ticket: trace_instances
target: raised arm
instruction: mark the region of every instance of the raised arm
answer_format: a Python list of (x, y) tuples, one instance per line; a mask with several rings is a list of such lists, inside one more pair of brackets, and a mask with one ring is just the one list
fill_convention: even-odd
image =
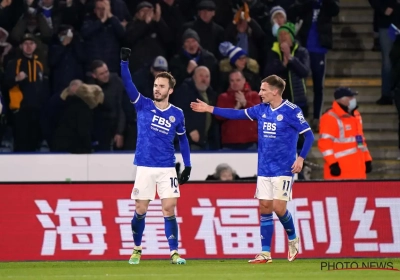
[(140, 96), (140, 94), (137, 89), (132, 80), (131, 74), (129, 68), (129, 59), (131, 52), (132, 51), (128, 48), (122, 48), (120, 53), (121, 61), (121, 77), (126, 91), (132, 103), (136, 104)]
[(242, 110), (226, 108), (222, 108), (211, 106), (202, 101), (198, 99), (197, 98), (197, 102), (192, 102), (190, 105), (193, 111), (197, 112), (210, 113), (227, 119), (242, 120), (248, 120), (248, 119), (252, 120), (254, 119), (248, 115), (247, 109)]

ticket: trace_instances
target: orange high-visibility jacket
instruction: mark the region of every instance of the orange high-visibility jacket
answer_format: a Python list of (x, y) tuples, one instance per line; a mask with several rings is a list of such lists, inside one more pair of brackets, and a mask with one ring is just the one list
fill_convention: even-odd
[[(366, 170), (365, 161), (373, 161), (366, 144), (363, 132), (361, 115), (356, 109), (353, 116), (343, 110), (338, 103), (334, 100), (332, 108), (322, 115), (320, 121), (318, 147), (325, 161), (324, 168), (324, 179), (366, 179)], [(342, 172), (340, 176), (331, 176), (329, 166), (337, 161)], [(362, 137), (362, 144), (358, 145), (356, 138), (357, 134)]]

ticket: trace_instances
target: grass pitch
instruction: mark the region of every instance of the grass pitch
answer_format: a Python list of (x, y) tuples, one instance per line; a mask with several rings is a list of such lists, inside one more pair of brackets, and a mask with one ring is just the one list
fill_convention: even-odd
[(122, 279), (165, 280), (231, 280), (266, 279), (303, 279), (307, 280), (316, 279), (354, 280), (359, 279), (365, 280), (372, 279), (400, 279), (400, 270), (339, 270), (333, 271), (321, 270), (321, 262), (357, 262), (361, 268), (361, 262), (372, 262), (383, 263), (392, 262), (394, 269), (400, 269), (400, 259), (299, 259), (291, 263), (286, 260), (275, 260), (270, 264), (262, 264), (254, 265), (248, 264), (246, 260), (188, 260), (187, 265), (171, 265), (168, 260), (144, 260), (138, 265), (129, 265), (127, 261), (87, 261), (55, 262), (24, 262), (0, 263), (0, 279), (54, 280), (63, 279), (99, 279), (103, 280)]

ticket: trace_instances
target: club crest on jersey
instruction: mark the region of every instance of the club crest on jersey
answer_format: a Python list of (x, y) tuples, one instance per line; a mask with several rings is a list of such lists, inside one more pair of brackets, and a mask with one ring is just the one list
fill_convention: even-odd
[(299, 112), (296, 116), (299, 120), (301, 124), (306, 122), (306, 121), (302, 113), (303, 112)]
[(281, 114), (277, 116), (277, 121), (282, 121), (283, 119), (283, 114), (282, 116)]
[(175, 118), (174, 116), (170, 116), (169, 119), (170, 122), (173, 123), (174, 123), (176, 119)]
[(139, 193), (139, 189), (138, 188), (134, 188), (133, 190), (133, 194), (136, 195), (140, 194)]

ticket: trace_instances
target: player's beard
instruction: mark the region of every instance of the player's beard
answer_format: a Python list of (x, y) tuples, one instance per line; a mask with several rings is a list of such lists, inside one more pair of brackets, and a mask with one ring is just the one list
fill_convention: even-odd
[(156, 102), (160, 102), (163, 101), (168, 98), (168, 93), (164, 94), (160, 93), (159, 94), (157, 97), (155, 92), (153, 95), (154, 95), (154, 99)]

